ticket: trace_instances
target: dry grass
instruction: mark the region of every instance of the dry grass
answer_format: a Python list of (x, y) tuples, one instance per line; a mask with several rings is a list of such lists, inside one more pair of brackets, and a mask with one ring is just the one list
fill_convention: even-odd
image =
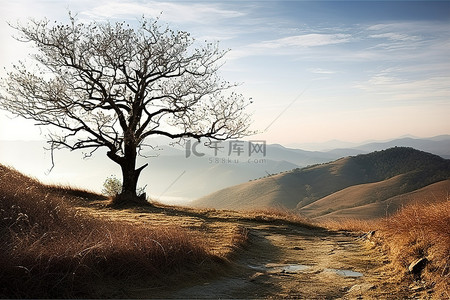
[(440, 299), (450, 298), (450, 202), (446, 196), (439, 199), (434, 198), (433, 202), (409, 204), (390, 217), (369, 221), (350, 219), (321, 222), (320, 224), (334, 230), (369, 231), (376, 230), (376, 235), (372, 241), (381, 246), (386, 252), (391, 262), (390, 268), (400, 281), (410, 281), (417, 280), (407, 271), (410, 264), (420, 258), (427, 258), (428, 263), (421, 275), (421, 279), (426, 281), (428, 287), (433, 288), (435, 298)]
[(157, 227), (139, 225), (93, 217), (80, 212), (69, 202), (75, 198), (96, 199), (103, 197), (86, 191), (54, 186), (46, 186), (10, 168), (0, 165), (0, 263), (2, 270), (0, 274), (0, 298), (17, 298), (106, 297), (130, 297), (126, 294), (109, 294), (108, 288), (98, 289), (99, 285), (135, 284), (144, 283), (148, 287), (168, 284), (168, 278), (175, 278), (184, 271), (188, 272), (212, 258), (203, 241), (186, 229), (171, 226)]
[(339, 220), (328, 219), (315, 223), (318, 225), (325, 227), (329, 229), (338, 231), (341, 230), (357, 232), (368, 232), (380, 228), (381, 224), (381, 220), (366, 220), (347, 218), (337, 219)]
[(300, 225), (306, 228), (312, 228), (323, 227), (318, 225), (314, 225), (312, 221), (308, 219), (303, 217), (291, 210), (285, 208), (281, 208), (269, 207), (267, 208), (253, 210), (243, 211), (243, 215), (252, 220), (258, 221), (269, 222), (283, 222), (293, 224)]
[(395, 215), (385, 220), (380, 230), (384, 241), (392, 259), (393, 266), (400, 271), (405, 271), (408, 267), (410, 263), (419, 258), (425, 257), (429, 261), (422, 275), (423, 279), (432, 285), (434, 284), (438, 298), (450, 298), (450, 201), (445, 201), (440, 203), (424, 204), (416, 204), (405, 207)]

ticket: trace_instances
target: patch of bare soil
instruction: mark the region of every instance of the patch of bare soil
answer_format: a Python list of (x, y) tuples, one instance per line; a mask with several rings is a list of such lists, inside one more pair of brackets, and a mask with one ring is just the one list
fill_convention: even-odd
[[(143, 289), (133, 291), (132, 296), (139, 298), (210, 299), (227, 298), (253, 298), (334, 299), (402, 299), (417, 296), (407, 287), (403, 287), (390, 279), (391, 273), (386, 272), (386, 258), (379, 251), (372, 249), (356, 235), (345, 231), (334, 232), (319, 228), (311, 228), (289, 222), (256, 220), (237, 212), (206, 210), (180, 209), (168, 207), (134, 208), (120, 210), (105, 208), (100, 209), (91, 205), (79, 209), (110, 218), (118, 218), (132, 222), (141, 222), (154, 225), (175, 225), (194, 230), (208, 245), (210, 251), (228, 262), (216, 270), (212, 269), (211, 276), (194, 276), (190, 279), (174, 285), (149, 290)], [(245, 234), (249, 239), (238, 249), (236, 245), (236, 239)]]

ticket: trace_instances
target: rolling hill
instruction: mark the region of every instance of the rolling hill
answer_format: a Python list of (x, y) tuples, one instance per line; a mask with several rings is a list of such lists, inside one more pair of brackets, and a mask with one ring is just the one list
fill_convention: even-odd
[[(338, 209), (328, 214), (323, 214), (315, 220), (338, 219), (352, 218), (369, 219), (391, 215), (406, 205), (414, 203), (431, 203), (445, 199), (450, 199), (450, 179), (439, 181), (439, 182), (428, 185), (420, 189), (388, 198), (384, 200), (379, 200), (370, 203), (352, 207)], [(345, 202), (345, 199), (351, 199), (356, 196), (346, 193), (350, 193), (353, 187), (351, 187), (319, 200), (326, 206), (328, 201), (328, 206), (334, 202), (325, 200), (330, 197), (336, 197), (335, 202)], [(368, 187), (366, 194), (377, 191)], [(305, 207), (304, 210), (310, 209), (313, 207)], [(331, 211), (334, 209), (330, 206), (328, 209)], [(384, 191), (381, 188), (381, 193)]]
[[(405, 194), (422, 188), (428, 185), (450, 178), (450, 161), (439, 156), (410, 148), (402, 147), (396, 147), (388, 149), (360, 155), (342, 158), (332, 162), (308, 167), (278, 174), (223, 189), (194, 201), (194, 206), (211, 207), (222, 209), (252, 209), (264, 207), (282, 207), (298, 211), (309, 217), (318, 217), (327, 215), (331, 217), (339, 211), (357, 208), (372, 204), (370, 215), (379, 216), (379, 210), (387, 210), (381, 203), (396, 196)], [(363, 215), (367, 212), (363, 209), (352, 215)]]

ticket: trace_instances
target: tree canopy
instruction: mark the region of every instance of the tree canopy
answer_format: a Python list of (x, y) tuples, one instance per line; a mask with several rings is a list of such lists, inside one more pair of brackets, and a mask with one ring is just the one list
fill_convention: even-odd
[(18, 32), (20, 41), (32, 43), (38, 52), (31, 57), (35, 60), (34, 68), (23, 62), (18, 62), (2, 81), (2, 90), (0, 96), (0, 107), (24, 118), (35, 120), (37, 124), (52, 128), (47, 137), (51, 149), (68, 148), (72, 150), (85, 149), (91, 154), (101, 147), (107, 147), (107, 156), (121, 167), (123, 178), (122, 194), (134, 199), (139, 173), (146, 165), (136, 169), (136, 157), (145, 145), (145, 139), (152, 136), (164, 136), (172, 139), (203, 138), (223, 140), (242, 137), (249, 134), (250, 117), (245, 108), (251, 102), (231, 89), (237, 85), (222, 79), (218, 73), (223, 58), (227, 51), (220, 50), (217, 43), (197, 43), (188, 32), (171, 30), (168, 26), (161, 26), (158, 20), (142, 18), (137, 28), (125, 22), (79, 22), (70, 15), (70, 22), (65, 24), (43, 20), (32, 20), (24, 25), (13, 26)]

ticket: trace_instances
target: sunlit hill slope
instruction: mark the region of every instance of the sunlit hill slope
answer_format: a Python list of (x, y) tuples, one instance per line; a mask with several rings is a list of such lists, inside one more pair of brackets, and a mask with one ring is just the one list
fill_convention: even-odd
[[(328, 215), (335, 217), (340, 217), (339, 212), (348, 213), (347, 209), (356, 209), (351, 217), (371, 218), (386, 214), (387, 200), (422, 188), (434, 183), (445, 180), (450, 179), (450, 161), (438, 156), (411, 148), (401, 147), (397, 147), (374, 152), (367, 154), (347, 157), (328, 163), (308, 167), (270, 176), (221, 190), (197, 200), (194, 204), (198, 206), (211, 207), (225, 209), (253, 209), (259, 207), (283, 207), (296, 210), (310, 217), (318, 217)], [(448, 182), (441, 185), (442, 190), (447, 188)], [(395, 201), (400, 204), (406, 201)]]
[(130, 298), (120, 290), (134, 285), (157, 286), (174, 278), (183, 271), (204, 264), (212, 257), (202, 240), (188, 230), (175, 226), (156, 226), (97, 217), (80, 209), (75, 203), (82, 202), (108, 201), (106, 197), (82, 190), (61, 186), (45, 185), (0, 163), (0, 298)]

